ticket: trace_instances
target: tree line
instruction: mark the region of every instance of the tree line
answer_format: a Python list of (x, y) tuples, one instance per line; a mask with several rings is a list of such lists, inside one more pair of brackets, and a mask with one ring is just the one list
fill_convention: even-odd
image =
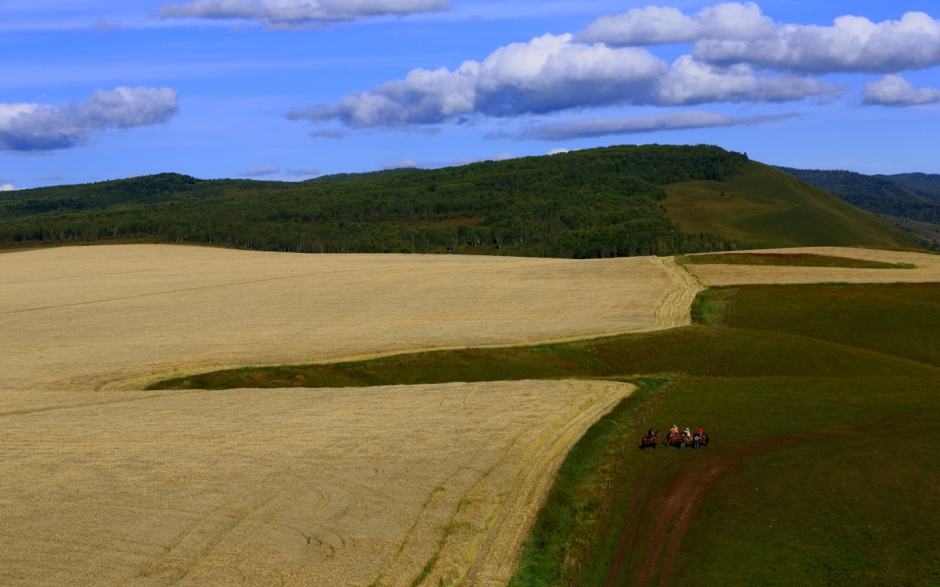
[(613, 147), (432, 170), (410, 170), (329, 176), (297, 183), (238, 180), (201, 180), (174, 173), (92, 184), (7, 192), (0, 196), (0, 241), (4, 244), (99, 240), (117, 238), (152, 237), (171, 242), (215, 243), (258, 250), (322, 253), (361, 252), (464, 253), (587, 258), (732, 250), (738, 244), (709, 234), (686, 234), (665, 216), (663, 184), (695, 180), (719, 180), (738, 172), (748, 157), (711, 146), (650, 146)]

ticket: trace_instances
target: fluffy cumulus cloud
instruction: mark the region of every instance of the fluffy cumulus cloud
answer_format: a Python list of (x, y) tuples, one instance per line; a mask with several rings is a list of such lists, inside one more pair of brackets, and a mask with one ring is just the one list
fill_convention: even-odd
[(526, 130), (516, 138), (523, 140), (557, 141), (598, 137), (612, 135), (623, 135), (647, 133), (671, 130), (679, 130), (739, 126), (743, 125), (752, 126), (766, 122), (797, 116), (795, 113), (782, 115), (739, 117), (730, 117), (723, 114), (697, 110), (692, 111), (624, 118), (601, 118), (564, 123), (541, 124)]
[(448, 0), (194, 0), (189, 2), (165, 4), (156, 16), (163, 18), (249, 19), (275, 25), (296, 25), (315, 22), (334, 22), (351, 21), (369, 17), (392, 15), (401, 16), (412, 14), (448, 10), (450, 5)]
[(808, 96), (821, 95), (840, 97), (843, 92), (842, 88), (827, 82), (801, 77), (760, 77), (749, 64), (740, 64), (724, 67), (712, 65), (698, 61), (686, 54), (675, 61), (668, 75), (661, 81), (657, 103), (668, 105), (685, 105), (722, 102), (783, 102), (799, 100)]
[(0, 185), (0, 192), (9, 191), (14, 191), (15, 187), (11, 184), (7, 183), (9, 184), (4, 184)]
[(929, 88), (916, 88), (909, 82), (899, 75), (887, 75), (877, 82), (867, 83), (862, 91), (862, 100), (865, 105), (907, 106), (940, 103), (940, 90)]
[(589, 45), (575, 41), (571, 35), (548, 34), (526, 43), (516, 43), (497, 49), (482, 62), (467, 61), (452, 71), (444, 67), (436, 70), (414, 69), (401, 80), (391, 81), (366, 91), (349, 94), (334, 104), (290, 111), (287, 118), (321, 121), (334, 119), (351, 128), (432, 124), (475, 114), (504, 117), (555, 112), (568, 109), (626, 104), (639, 105), (668, 105), (753, 101), (782, 102), (819, 94), (836, 95), (840, 89), (827, 83), (800, 78), (780, 77), (759, 77), (749, 66), (721, 67), (700, 63), (685, 55), (671, 66), (644, 49), (632, 47), (613, 48), (602, 44)]
[(90, 133), (115, 128), (128, 128), (166, 123), (178, 112), (178, 92), (167, 88), (119, 87), (112, 91), (97, 90), (84, 104), (76, 102), (63, 107), (51, 105), (22, 103), (16, 104), (0, 104), (0, 150), (17, 152), (46, 151), (70, 148), (84, 144)]
[(717, 63), (747, 62), (762, 67), (816, 74), (843, 72), (872, 73), (895, 73), (900, 71), (922, 69), (940, 64), (940, 22), (921, 12), (907, 12), (901, 19), (875, 23), (863, 17), (845, 16), (835, 19), (833, 26), (801, 25), (778, 25), (774, 34), (751, 40), (719, 39), (704, 40), (696, 43), (692, 53), (696, 59)]
[(723, 3), (712, 7), (707, 7), (692, 15), (686, 15), (676, 8), (653, 6), (629, 10), (626, 14), (601, 16), (577, 35), (578, 41), (619, 46), (635, 46), (684, 43), (710, 39), (749, 41), (760, 39), (775, 34), (776, 26), (772, 19), (764, 15), (756, 4)]
[(616, 46), (632, 46), (689, 42), (694, 43), (692, 54), (696, 60), (720, 64), (748, 63), (759, 67), (815, 74), (842, 72), (887, 73), (926, 68), (940, 64), (940, 22), (921, 12), (907, 12), (899, 19), (875, 23), (864, 17), (844, 16), (836, 18), (832, 26), (802, 25), (777, 23), (762, 13), (756, 4), (724, 3), (687, 15), (674, 8), (656, 6), (631, 10), (624, 14), (600, 17), (577, 35), (577, 40)]

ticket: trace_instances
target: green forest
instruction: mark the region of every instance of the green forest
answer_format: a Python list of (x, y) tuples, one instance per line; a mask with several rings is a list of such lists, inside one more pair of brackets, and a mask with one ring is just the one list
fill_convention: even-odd
[(721, 251), (739, 248), (738, 243), (709, 234), (688, 234), (666, 217), (662, 185), (693, 180), (722, 180), (739, 172), (748, 156), (712, 146), (649, 146), (612, 147), (431, 170), (408, 169), (362, 174), (333, 175), (297, 183), (238, 180), (202, 180), (173, 173), (81, 185), (51, 187), (0, 193), (0, 243), (7, 245), (146, 238), (167, 242), (206, 243), (259, 250), (316, 253), (450, 253), (587, 258)]

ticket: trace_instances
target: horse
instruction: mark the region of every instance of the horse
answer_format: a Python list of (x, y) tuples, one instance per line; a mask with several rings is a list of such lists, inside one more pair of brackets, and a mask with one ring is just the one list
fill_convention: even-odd
[(645, 449), (651, 447), (655, 449), (657, 446), (657, 441), (661, 431), (657, 430), (652, 436), (648, 435), (644, 436), (641, 442), (640, 449)]
[(670, 431), (667, 435), (663, 442), (664, 446), (680, 446), (681, 442), (682, 434), (677, 432), (675, 433)]

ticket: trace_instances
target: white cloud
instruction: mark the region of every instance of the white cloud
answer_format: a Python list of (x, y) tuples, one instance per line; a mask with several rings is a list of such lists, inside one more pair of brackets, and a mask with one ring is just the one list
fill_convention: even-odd
[(285, 174), (290, 176), (299, 177), (312, 177), (320, 175), (320, 171), (315, 168), (306, 168), (302, 169), (289, 169), (285, 170)]
[(380, 168), (385, 169), (412, 168), (436, 168), (467, 165), (487, 161), (502, 161), (516, 158), (517, 156), (509, 152), (505, 152), (494, 155), (471, 158), (460, 158), (450, 161), (443, 162), (439, 161), (432, 161), (418, 162), (413, 159), (408, 158), (398, 162), (384, 162)]
[(719, 67), (696, 61), (689, 54), (678, 58), (661, 84), (658, 103), (666, 105), (687, 105), (722, 102), (782, 102), (799, 100), (813, 95), (842, 96), (842, 88), (829, 83), (802, 77), (758, 77), (750, 65), (738, 64), (727, 67)]
[(246, 170), (242, 175), (246, 177), (250, 177), (270, 175), (276, 174), (280, 172), (280, 168), (277, 166), (260, 166), (258, 167), (251, 167)]
[[(448, 68), (411, 70), (403, 79), (388, 82), (369, 90), (349, 94), (334, 104), (290, 111), (287, 118), (320, 121), (334, 119), (351, 128), (408, 126), (440, 123), (450, 119), (475, 115), (506, 117), (590, 107), (627, 104), (642, 105), (670, 105), (712, 102), (776, 102), (796, 100), (815, 95), (841, 95), (841, 90), (832, 84), (801, 78), (779, 77), (760, 77), (747, 65), (720, 67), (700, 63), (687, 56), (678, 59), (671, 67), (644, 49), (630, 47), (618, 48), (573, 42), (571, 35), (552, 35), (548, 34), (525, 43), (516, 43), (497, 49), (482, 62), (467, 61), (451, 72)], [(486, 137), (500, 138), (499, 132)]]
[(862, 100), (865, 105), (910, 106), (936, 103), (940, 102), (940, 90), (929, 88), (916, 88), (909, 82), (899, 75), (887, 75), (877, 82), (865, 84), (862, 94)]
[(381, 168), (385, 170), (391, 169), (408, 168), (416, 168), (420, 167), (419, 163), (418, 163), (412, 159), (406, 159), (396, 162), (391, 162), (387, 161), (382, 163)]
[(165, 123), (178, 112), (178, 92), (167, 88), (119, 87), (112, 91), (96, 90), (88, 100), (81, 104), (76, 102), (63, 107), (41, 104), (0, 104), (0, 150), (22, 152), (64, 149), (84, 144), (89, 133), (114, 128), (128, 128)]
[(940, 64), (940, 22), (921, 12), (907, 12), (898, 20), (891, 20), (875, 23), (863, 17), (845, 16), (837, 18), (832, 26), (777, 24), (773, 33), (752, 39), (717, 38), (701, 40), (695, 44), (692, 54), (697, 60), (719, 63), (750, 63), (761, 67), (817, 74), (840, 72), (889, 73), (927, 68)]
[(589, 138), (611, 135), (623, 135), (647, 133), (670, 130), (683, 130), (707, 128), (739, 126), (743, 125), (752, 126), (766, 122), (797, 116), (796, 113), (771, 116), (732, 117), (718, 113), (697, 110), (683, 112), (625, 118), (601, 118), (565, 123), (542, 124), (529, 129), (519, 135), (519, 140), (533, 140), (556, 141)]
[(0, 185), (0, 192), (11, 191), (15, 191), (15, 187), (11, 184), (2, 184), (4, 185)]
[(429, 167), (437, 167), (458, 166), (487, 161), (503, 161), (516, 158), (515, 154), (508, 152), (504, 152), (495, 155), (472, 158), (459, 158), (447, 163), (442, 163), (428, 164)]
[(624, 14), (601, 16), (576, 35), (580, 42), (601, 43), (617, 46), (639, 46), (693, 42), (705, 39), (739, 40), (744, 41), (767, 37), (774, 33), (776, 26), (772, 19), (764, 15), (756, 4), (724, 3), (704, 8), (694, 15), (686, 15), (676, 8), (655, 6), (633, 9)]
[(940, 22), (921, 12), (906, 12), (901, 19), (875, 23), (864, 17), (844, 16), (835, 19), (832, 26), (804, 25), (777, 23), (763, 13), (755, 3), (722, 3), (688, 16), (675, 8), (652, 6), (631, 10), (623, 14), (602, 16), (578, 33), (576, 39), (582, 42), (603, 43), (613, 46), (634, 46), (693, 42), (694, 46), (692, 54), (696, 60), (721, 64), (749, 63), (761, 67), (818, 74), (841, 72), (887, 73), (926, 68), (940, 64)]
[(551, 155), (562, 154), (570, 152), (570, 150), (566, 148), (553, 148), (553, 149), (548, 150), (547, 155)]
[(449, 0), (195, 0), (190, 2), (165, 4), (156, 15), (161, 18), (246, 19), (274, 25), (301, 25), (306, 23), (351, 21), (369, 17), (392, 15), (396, 16), (448, 10), (450, 6)]
[(436, 70), (414, 69), (404, 79), (387, 82), (368, 91), (349, 94), (334, 104), (288, 112), (288, 118), (318, 120), (335, 119), (352, 128), (440, 123), (450, 118), (477, 113), (499, 116), (510, 116), (532, 112), (548, 112), (568, 108), (611, 103), (635, 96), (646, 96), (653, 90), (657, 80), (669, 70), (667, 65), (644, 49), (627, 48), (619, 49), (570, 43), (570, 35), (548, 35), (533, 39), (528, 43), (516, 43), (497, 49), (482, 62), (466, 61), (452, 72), (445, 67)]

